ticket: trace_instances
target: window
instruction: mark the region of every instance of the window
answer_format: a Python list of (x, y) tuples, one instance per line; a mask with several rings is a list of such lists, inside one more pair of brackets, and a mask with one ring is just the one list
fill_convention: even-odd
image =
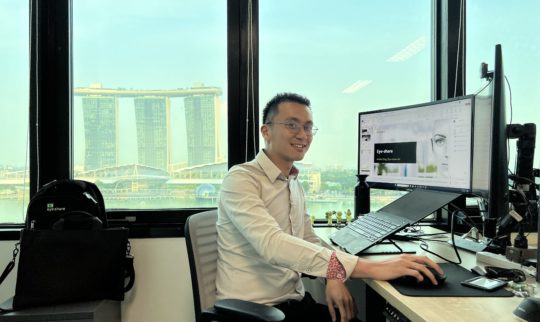
[(194, 0), (190, 1), (160, 1), (149, 3), (145, 1), (73, 1), (74, 131), (74, 177), (95, 182), (103, 193), (107, 209), (144, 209), (210, 207), (217, 205), (217, 197), (222, 179), (227, 170), (227, 133), (226, 120), (227, 69), (226, 1)]
[(29, 56), (28, 46), (29, 42), (29, 1), (0, 1), (0, 19), (2, 23), (0, 30), (0, 87), (0, 144), (1, 148), (0, 159), (0, 223), (20, 223), (24, 222), (29, 196), (28, 128)]
[[(540, 36), (537, 31), (540, 30), (540, 22), (536, 16), (540, 9), (540, 2), (533, 0), (522, 1), (519, 6), (512, 6), (506, 1), (499, 1), (479, 0), (481, 1), (467, 1), (467, 36), (466, 53), (467, 61), (466, 68), (467, 72), (466, 81), (468, 93), (475, 93), (485, 85), (486, 81), (479, 78), (480, 63), (484, 62), (488, 64), (490, 71), (493, 67), (495, 48), (495, 44), (501, 44), (503, 57), (504, 72), (510, 85), (505, 87), (506, 94), (507, 122), (516, 124), (535, 123), (537, 127), (540, 126), (540, 115), (537, 110), (540, 100), (540, 83), (538, 62), (540, 58)], [(510, 147), (510, 170), (514, 171), (516, 155), (515, 140), (511, 140)], [(535, 152), (535, 163), (537, 167), (540, 155), (537, 148)], [(510, 89), (511, 87), (512, 110), (510, 110)]]
[[(354, 208), (353, 198), (357, 167), (358, 112), (431, 101), (431, 3), (427, 1), (408, 1), (403, 3), (392, 1), (360, 2), (356, 1), (324, 2), (275, 0), (271, 1), (261, 1), (259, 14), (260, 36), (260, 103), (261, 111), (268, 100), (278, 92), (295, 92), (307, 96), (311, 101), (315, 124), (319, 130), (305, 159), (297, 164), (300, 168), (308, 203), (308, 211), (317, 218), (324, 218), (326, 211), (345, 211)], [(371, 209), (378, 209), (396, 197), (396, 192), (379, 190), (371, 192)]]

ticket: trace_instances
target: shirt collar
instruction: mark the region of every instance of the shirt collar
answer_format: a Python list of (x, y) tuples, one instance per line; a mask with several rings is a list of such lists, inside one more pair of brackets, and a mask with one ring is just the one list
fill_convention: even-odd
[[(273, 183), (278, 179), (287, 180), (287, 178), (282, 174), (280, 169), (271, 161), (264, 151), (264, 148), (256, 155), (256, 160), (268, 178)], [(293, 165), (289, 173), (289, 177), (292, 179), (296, 179), (300, 171)]]

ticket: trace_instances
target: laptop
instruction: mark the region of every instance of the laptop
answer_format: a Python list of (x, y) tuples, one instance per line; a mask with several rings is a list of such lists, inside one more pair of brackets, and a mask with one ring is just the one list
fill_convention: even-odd
[(334, 233), (330, 236), (330, 240), (337, 245), (345, 249), (348, 253), (356, 255), (367, 249), (406, 227), (415, 224), (437, 210), (458, 198), (462, 194), (456, 193), (422, 189), (415, 189), (378, 210), (358, 217), (355, 221)]

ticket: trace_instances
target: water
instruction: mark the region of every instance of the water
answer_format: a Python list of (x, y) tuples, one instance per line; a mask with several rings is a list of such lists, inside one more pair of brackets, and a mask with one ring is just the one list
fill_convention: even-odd
[(23, 223), (25, 217), (28, 199), (23, 200), (21, 199), (0, 199), (0, 223)]
[[(108, 209), (135, 209), (139, 210), (144, 209), (167, 209), (190, 208), (205, 208), (216, 207), (217, 203), (216, 199), (191, 199), (187, 200), (178, 198), (169, 198), (155, 199), (114, 199), (105, 201), (106, 207)], [(19, 200), (12, 198), (14, 199), (0, 199), (0, 223), (18, 224), (24, 222), (25, 218), (28, 200)]]
[[(326, 215), (325, 215), (327, 211), (334, 211), (336, 212), (341, 211), (343, 214), (343, 219), (346, 219), (345, 215), (348, 209), (349, 210), (354, 213), (354, 197), (350, 195), (350, 198), (345, 199), (338, 201), (325, 202), (317, 201), (307, 201), (307, 206), (308, 214), (315, 217), (315, 219), (321, 219), (326, 220)], [(383, 196), (372, 195), (370, 201), (371, 211), (375, 211), (379, 209), (387, 204), (397, 197), (394, 195), (381, 195)]]
[[(169, 209), (192, 208), (209, 208), (217, 206), (217, 198), (200, 199), (190, 198), (180, 198), (169, 197), (165, 198), (151, 198), (113, 199), (109, 198), (105, 201), (107, 209)], [(349, 197), (332, 197), (318, 196), (311, 200), (308, 195), (307, 208), (308, 213), (318, 219), (327, 220), (325, 215), (327, 211), (342, 211), (344, 220), (347, 209), (354, 210), (354, 199), (352, 195)], [(0, 223), (23, 223), (25, 217), (28, 198), (24, 199), (0, 199)], [(380, 192), (375, 190), (371, 196), (371, 211), (375, 211), (393, 200), (397, 197), (402, 194), (401, 192), (389, 191)]]

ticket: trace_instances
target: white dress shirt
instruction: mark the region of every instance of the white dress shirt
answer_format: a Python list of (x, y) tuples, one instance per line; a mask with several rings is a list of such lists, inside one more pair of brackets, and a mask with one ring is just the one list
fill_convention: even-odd
[[(315, 276), (326, 277), (329, 260), (333, 251), (322, 246), (312, 227), (310, 218), (306, 211), (303, 188), (297, 178), (298, 171), (294, 166), (288, 178), (284, 176), (275, 164), (261, 151), (252, 161), (233, 167), (224, 179), (221, 187), (218, 214), (217, 228), (218, 234), (217, 299), (231, 298), (248, 300), (263, 304), (274, 305), (291, 299), (298, 300), (302, 299), (305, 292), (299, 273), (304, 273)], [(358, 257), (337, 250), (337, 257), (344, 267), (348, 278), (357, 264)]]

